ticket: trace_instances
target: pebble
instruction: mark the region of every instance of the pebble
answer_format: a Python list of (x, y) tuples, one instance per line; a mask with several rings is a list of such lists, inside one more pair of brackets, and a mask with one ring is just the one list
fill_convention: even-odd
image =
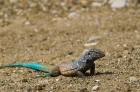
[(29, 22), (31, 21), (27, 21), (23, 24), (28, 25), (32, 24)]
[(94, 2), (90, 5), (93, 7), (101, 7), (103, 4), (102, 3)]
[(40, 4), (40, 6), (42, 10), (43, 11), (47, 11), (47, 8), (42, 4)]
[(84, 88), (79, 91), (81, 92), (89, 92), (87, 88)]
[(36, 85), (35, 88), (37, 90), (44, 90), (46, 86), (45, 84), (41, 85)]
[(100, 80), (95, 80), (95, 81), (97, 85), (101, 85), (101, 84)]
[(69, 87), (72, 87), (72, 84), (70, 84)]
[(138, 79), (136, 77), (132, 76), (133, 77), (129, 77), (129, 81), (130, 83), (134, 83), (138, 81)]
[(109, 3), (111, 7), (113, 10), (123, 8), (127, 6), (128, 6), (128, 0), (109, 0)]
[(54, 89), (54, 87), (52, 86), (49, 88)]
[(80, 0), (81, 5), (83, 6), (87, 6), (89, 3), (89, 1), (87, 0)]
[(56, 81), (59, 81), (59, 78), (57, 78)]
[(16, 3), (19, 1), (17, 0), (9, 0), (9, 1), (11, 4)]
[(48, 80), (46, 79), (44, 80), (38, 81), (38, 84), (49, 84)]
[(94, 92), (98, 90), (99, 90), (99, 86), (97, 85), (96, 85), (92, 87), (92, 92)]
[(34, 29), (33, 28), (34, 32), (39, 32), (39, 29), (35, 28)]
[(29, 7), (32, 8), (37, 6), (37, 4), (32, 2), (33, 3), (29, 3)]
[(86, 47), (93, 46), (97, 45), (99, 41), (101, 38), (100, 36), (94, 36), (90, 37), (88, 41), (83, 45)]
[(75, 12), (71, 12), (70, 14), (69, 12), (68, 18), (75, 18), (80, 16), (79, 13)]
[(21, 82), (28, 82), (29, 80), (25, 78), (21, 80), (23, 81)]
[(93, 46), (97, 45), (97, 41), (96, 43), (85, 43), (84, 46), (86, 47)]

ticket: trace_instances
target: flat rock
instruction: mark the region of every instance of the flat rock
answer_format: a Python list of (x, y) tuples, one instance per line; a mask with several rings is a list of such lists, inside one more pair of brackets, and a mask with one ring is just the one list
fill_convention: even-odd
[(118, 9), (123, 8), (127, 6), (128, 6), (128, 0), (110, 0), (109, 3), (112, 9)]

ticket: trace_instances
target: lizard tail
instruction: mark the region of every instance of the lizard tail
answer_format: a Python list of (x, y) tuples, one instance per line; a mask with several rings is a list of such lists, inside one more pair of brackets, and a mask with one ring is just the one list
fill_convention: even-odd
[(28, 68), (33, 70), (40, 71), (48, 73), (49, 71), (47, 66), (37, 63), (14, 63), (16, 64), (12, 64), (4, 65), (0, 66), (0, 69), (8, 67), (23, 67)]

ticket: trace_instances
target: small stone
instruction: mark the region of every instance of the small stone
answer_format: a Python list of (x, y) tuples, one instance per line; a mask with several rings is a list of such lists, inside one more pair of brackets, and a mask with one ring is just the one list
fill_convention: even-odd
[(38, 84), (49, 84), (48, 80), (47, 79), (45, 80), (39, 81)]
[(74, 52), (70, 51), (69, 50), (68, 55), (72, 55), (73, 53)]
[(100, 82), (100, 80), (95, 80), (95, 82)]
[(56, 81), (59, 81), (59, 78), (57, 78)]
[(109, 0), (109, 3), (111, 7), (113, 10), (123, 8), (127, 6), (128, 6), (128, 0)]
[(91, 37), (90, 37), (88, 41), (86, 41), (88, 42), (84, 44), (85, 47), (92, 46), (93, 46), (97, 45), (99, 41), (101, 38), (100, 36), (93, 36)]
[(72, 84), (70, 84), (69, 87), (72, 87)]
[(84, 46), (86, 47), (93, 46), (97, 45), (98, 42), (94, 42), (96, 43), (85, 43)]
[(49, 88), (54, 89), (54, 87), (52, 86)]
[(40, 6), (42, 10), (42, 11), (46, 11), (47, 10), (45, 6), (42, 4), (40, 4)]
[(102, 37), (99, 36), (93, 36), (89, 38), (88, 42), (90, 42), (98, 40)]
[(36, 7), (37, 5), (38, 4), (31, 2), (33, 3), (29, 3), (29, 5), (32, 9), (32, 7)]
[(70, 84), (66, 87), (71, 88), (72, 88), (72, 84)]
[(90, 5), (93, 7), (101, 7), (103, 4), (102, 3), (94, 2)]
[(36, 85), (35, 88), (37, 90), (44, 90), (46, 86), (47, 85), (43, 84), (41, 85)]
[(127, 44), (123, 44), (123, 47), (126, 48), (129, 46)]
[(35, 32), (39, 32), (39, 29), (35, 28), (34, 31)]
[(66, 6), (66, 3), (65, 2), (61, 2), (60, 5), (64, 7)]
[(89, 3), (89, 1), (87, 0), (80, 0), (81, 5), (83, 6), (87, 6)]
[(28, 82), (28, 79), (24, 78), (23, 80), (22, 78), (22, 82)]
[(92, 91), (93, 92), (99, 90), (99, 86), (98, 85), (94, 85), (96, 86), (93, 86)]
[(89, 92), (87, 88), (82, 88), (84, 89), (80, 89), (80, 92)]
[(52, 10), (51, 13), (53, 14), (57, 14), (59, 12), (56, 10)]
[(96, 84), (98, 85), (102, 84), (100, 82), (100, 80), (95, 80)]
[(70, 18), (74, 18), (79, 17), (79, 13), (75, 12), (70, 12), (72, 13), (69, 13), (68, 17)]
[(133, 76), (129, 78), (129, 82), (132, 83), (134, 83), (138, 81), (139, 80), (135, 77)]
[(17, 3), (19, 1), (17, 0), (9, 0), (11, 4)]
[(29, 22), (31, 21), (27, 21), (23, 24), (28, 25), (32, 24)]

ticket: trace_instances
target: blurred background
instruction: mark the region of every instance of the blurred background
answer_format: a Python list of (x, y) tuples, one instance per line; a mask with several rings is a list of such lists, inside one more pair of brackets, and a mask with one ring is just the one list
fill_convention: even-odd
[(97, 8), (106, 7), (108, 7), (114, 10), (117, 9), (132, 7), (135, 8), (139, 7), (140, 0), (139, 2), (139, 0), (0, 0), (0, 18), (9, 18), (13, 16), (20, 16), (29, 13), (36, 14), (40, 13), (44, 13), (49, 14), (55, 16), (64, 16), (68, 15), (71, 16), (76, 14), (74, 13), (70, 14), (70, 13), (75, 11), (80, 12), (89, 11), (91, 12)]

